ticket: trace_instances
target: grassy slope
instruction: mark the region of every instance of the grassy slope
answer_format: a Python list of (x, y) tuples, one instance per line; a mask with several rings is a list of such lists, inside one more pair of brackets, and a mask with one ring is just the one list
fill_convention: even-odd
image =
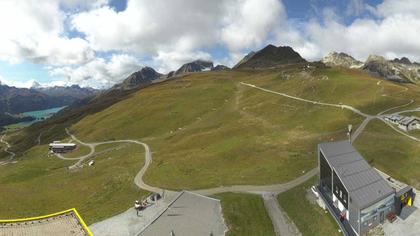
[(327, 213), (323, 210), (316, 204), (309, 202), (305, 196), (309, 188), (317, 181), (313, 178), (302, 185), (296, 187), (286, 192), (279, 195), (278, 199), (281, 206), (287, 214), (293, 221), (304, 236), (322, 236), (326, 235), (330, 236), (337, 235), (341, 235), (338, 231), (338, 225), (334, 220), (329, 213)]
[(76, 149), (70, 152), (61, 155), (67, 158), (76, 158), (81, 156), (86, 155), (90, 152), (90, 148), (86, 146), (80, 144), (76, 142), (73, 142), (77, 144), (77, 145)]
[(271, 221), (266, 211), (262, 198), (257, 195), (244, 194), (228, 193), (216, 195), (215, 197), (221, 200), (224, 218), (229, 229), (227, 236), (246, 235), (262, 235), (266, 236), (275, 235)]
[(360, 137), (355, 143), (356, 147), (369, 163), (381, 170), (384, 171), (393, 177), (400, 180), (415, 186), (416, 188), (420, 188), (420, 173), (419, 169), (420, 163), (420, 159), (419, 155), (420, 151), (420, 147), (419, 143), (397, 133), (382, 122), (378, 120), (375, 120), (370, 123)]
[(24, 158), (17, 164), (1, 169), (0, 174), (0, 219), (6, 219), (41, 215), (76, 207), (88, 224), (95, 222), (123, 211), (130, 207), (135, 199), (139, 198), (147, 193), (138, 189), (132, 181), (143, 163), (143, 147), (136, 145), (131, 145), (123, 149), (109, 153), (103, 158), (97, 156), (95, 167), (86, 167), (76, 172), (70, 172), (66, 168), (69, 164), (54, 157), (47, 157), (45, 150), (47, 146), (43, 145), (32, 149), (26, 155), (31, 158)]
[[(74, 123), (71, 129), (82, 141), (97, 141), (117, 139), (140, 139), (151, 145), (154, 160), (144, 179), (150, 184), (172, 189), (199, 188), (235, 184), (264, 184), (285, 182), (316, 166), (315, 147), (318, 142), (345, 138), (345, 130), (348, 123), (358, 126), (362, 118), (349, 111), (303, 103), (240, 85), (240, 80), (270, 89), (320, 101), (335, 103), (340, 102), (356, 106), (366, 112), (376, 113), (380, 110), (405, 103), (412, 97), (417, 97), (418, 89), (409, 85), (398, 85), (388, 82), (377, 84), (378, 80), (360, 72), (330, 69), (315, 72), (311, 78), (289, 67), (282, 71), (240, 72), (212, 72), (195, 74), (144, 89), (128, 95), (126, 99), (112, 105), (99, 112), (83, 117), (73, 114), (74, 118), (64, 117), (43, 134), (43, 141), (65, 138), (64, 127)], [(113, 154), (104, 153), (101, 159), (106, 168), (94, 167), (99, 174), (88, 169), (75, 173), (65, 171), (66, 162), (43, 158), (40, 154), (45, 152), (46, 146), (31, 148), (17, 165), (0, 168), (1, 192), (6, 191), (8, 195), (0, 195), (0, 216), (9, 218), (27, 214), (34, 215), (57, 211), (70, 205), (82, 208), (90, 223), (127, 208), (139, 193), (131, 181), (141, 165), (138, 154), (144, 151), (140, 149), (131, 152), (117, 151)], [(10, 139), (14, 148), (23, 146), (32, 141), (29, 137), (37, 137), (40, 127), (23, 130)], [(97, 203), (85, 196), (100, 196), (115, 199), (116, 204)], [(121, 189), (115, 191), (99, 188), (109, 181), (120, 181)], [(61, 186), (63, 182), (70, 185), (73, 194), (54, 190), (52, 186)], [(20, 176), (18, 183), (4, 181), (15, 175)], [(45, 199), (52, 199), (50, 207), (41, 207)], [(393, 93), (394, 99), (380, 95)], [(41, 192), (35, 192), (34, 188), (39, 185)], [(328, 75), (328, 80), (321, 80), (324, 74)], [(409, 90), (403, 94), (404, 86), (408, 86)], [(124, 178), (114, 174), (119, 173), (125, 173)], [(291, 75), (288, 80), (284, 79), (285, 74)], [(87, 178), (91, 173), (95, 173), (95, 177)], [(12, 211), (12, 205), (20, 211)], [(121, 157), (109, 160), (110, 156)], [(45, 170), (56, 166), (55, 170)], [(106, 207), (95, 207), (102, 204)]]
[[(154, 157), (153, 170), (147, 173), (146, 180), (154, 184), (170, 188), (201, 188), (224, 184), (254, 183), (258, 184), (291, 180), (305, 170), (309, 170), (315, 163), (313, 157), (313, 147), (319, 139), (344, 138), (345, 124), (350, 120), (357, 124), (361, 120), (349, 112), (309, 105), (249, 89), (237, 84), (240, 80), (248, 80), (253, 77), (246, 74), (232, 73), (213, 73), (196, 75), (148, 89), (142, 91), (131, 98), (117, 104), (102, 112), (93, 115), (83, 120), (73, 127), (75, 133), (90, 140), (96, 140), (101, 137), (116, 139), (131, 137), (136, 138), (146, 137), (154, 150), (158, 152)], [(308, 123), (302, 114), (308, 111), (310, 116), (317, 117), (327, 114), (337, 119), (324, 122)], [(285, 164), (289, 166), (288, 171), (280, 171)], [(107, 128), (95, 129), (96, 126)], [(270, 73), (271, 78), (277, 75)], [(275, 109), (278, 103), (280, 109)], [(134, 110), (133, 107), (142, 107)], [(296, 108), (290, 111), (290, 107)]]

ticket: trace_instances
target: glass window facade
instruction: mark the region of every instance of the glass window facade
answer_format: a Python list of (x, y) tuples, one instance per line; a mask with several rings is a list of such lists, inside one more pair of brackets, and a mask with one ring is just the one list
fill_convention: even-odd
[(361, 221), (362, 222), (363, 222), (367, 221), (373, 217), (376, 217), (378, 212), (387, 210), (392, 208), (394, 204), (394, 195), (392, 195), (388, 197), (371, 206), (366, 208), (362, 210), (360, 215)]
[(327, 190), (329, 194), (331, 194), (332, 188), (332, 170), (329, 165), (322, 153), (323, 152), (319, 152), (319, 156), (320, 174), (320, 181), (321, 187), (322, 187)]

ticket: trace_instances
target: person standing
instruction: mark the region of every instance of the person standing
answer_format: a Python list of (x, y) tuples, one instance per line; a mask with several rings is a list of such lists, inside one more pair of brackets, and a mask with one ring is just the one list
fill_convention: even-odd
[(136, 199), (134, 206), (135, 209), (137, 213), (137, 216), (139, 216), (140, 209), (141, 205), (139, 201), (137, 200)]

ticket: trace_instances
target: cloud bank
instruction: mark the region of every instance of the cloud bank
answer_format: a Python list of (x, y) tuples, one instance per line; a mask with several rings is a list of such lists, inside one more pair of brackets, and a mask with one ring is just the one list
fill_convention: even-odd
[[(370, 5), (361, 0), (351, 0), (343, 15), (338, 13), (337, 9), (326, 7), (312, 18), (303, 20), (290, 19), (287, 15), (287, 10), (281, 0), (170, 0), (128, 0), (125, 10), (118, 11), (105, 0), (86, 1), (82, 0), (52, 0), (46, 1), (24, 0), (2, 0), (0, 4), (0, 26), (3, 30), (0, 39), (0, 60), (12, 63), (31, 62), (47, 68), (51, 77), (65, 84), (76, 83), (85, 86), (108, 87), (145, 65), (151, 66), (162, 72), (168, 72), (177, 68), (184, 63), (196, 59), (211, 59), (231, 66), (251, 50), (257, 50), (269, 43), (292, 46), (308, 60), (317, 60), (332, 51), (341, 51), (351, 54), (360, 60), (365, 60), (369, 54), (380, 54), (389, 58), (405, 56), (420, 62), (420, 11), (420, 2), (416, 0), (385, 0), (377, 5)], [(352, 20), (348, 22), (350, 15)]]

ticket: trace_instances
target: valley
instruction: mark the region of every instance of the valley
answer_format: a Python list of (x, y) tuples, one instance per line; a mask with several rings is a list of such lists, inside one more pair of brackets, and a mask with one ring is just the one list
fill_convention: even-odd
[[(144, 153), (143, 148), (133, 144), (116, 149), (118, 140), (138, 140), (149, 144), (154, 157), (143, 179), (149, 185), (171, 190), (194, 189), (204, 194), (212, 194), (235, 190), (203, 190), (211, 187), (238, 185), (268, 185), (288, 182), (312, 170), (317, 164), (314, 148), (318, 142), (346, 139), (347, 125), (361, 126), (364, 116), (371, 116), (394, 107), (393, 112), (418, 107), (416, 99), (419, 89), (416, 85), (400, 84), (384, 81), (378, 87), (378, 79), (365, 73), (352, 70), (331, 68), (306, 70), (294, 65), (259, 72), (243, 70), (188, 74), (161, 84), (151, 86), (128, 95), (127, 98), (100, 111), (75, 121), (66, 135), (65, 127), (47, 123), (43, 130), (41, 145), (35, 145), (19, 157), (19, 165), (6, 165), (1, 172), (2, 189), (9, 192), (8, 198), (1, 199), (6, 205), (1, 209), (16, 209), (22, 207), (21, 215), (5, 210), (0, 217), (17, 217), (27, 214), (43, 214), (69, 202), (78, 207), (90, 224), (123, 211), (129, 206), (131, 196), (148, 194), (143, 190), (137, 190), (132, 181), (142, 165), (138, 154)], [(70, 133), (77, 142), (103, 144), (108, 146), (97, 150), (108, 150), (91, 157), (97, 160), (94, 168), (87, 167), (69, 172), (66, 168), (77, 162), (77, 158), (90, 154), (83, 144), (76, 152), (64, 155), (75, 161), (63, 160), (47, 155), (46, 143), (52, 141), (54, 137), (70, 138)], [(385, 126), (380, 120), (371, 120), (354, 144), (369, 158), (375, 156), (373, 165), (387, 172), (391, 167), (384, 164), (379, 153), (387, 147), (370, 148), (375, 139), (368, 137), (385, 129), (387, 137), (401, 139), (400, 134), (387, 127), (371, 130), (379, 124)], [(31, 196), (32, 204), (16, 206), (9, 200), (20, 196), (23, 192)], [(122, 204), (104, 207), (102, 201), (93, 201), (92, 197), (77, 199), (77, 195), (96, 197), (100, 195)], [(22, 129), (9, 138), (12, 146), (21, 139), (21, 132), (37, 132)], [(406, 182), (414, 185), (419, 178), (414, 170)], [(51, 190), (65, 179), (66, 189), (55, 191)], [(47, 192), (51, 207), (40, 207)], [(32, 189), (35, 185), (42, 188), (43, 195)], [(114, 187), (118, 185), (118, 191), (104, 187), (112, 183)], [(86, 186), (97, 186), (85, 188), (80, 187), (81, 182)], [(286, 96), (293, 96), (304, 100), (295, 99)], [(414, 145), (404, 150), (413, 150)], [(67, 191), (74, 188), (72, 195)], [(347, 109), (352, 106), (358, 110)]]

